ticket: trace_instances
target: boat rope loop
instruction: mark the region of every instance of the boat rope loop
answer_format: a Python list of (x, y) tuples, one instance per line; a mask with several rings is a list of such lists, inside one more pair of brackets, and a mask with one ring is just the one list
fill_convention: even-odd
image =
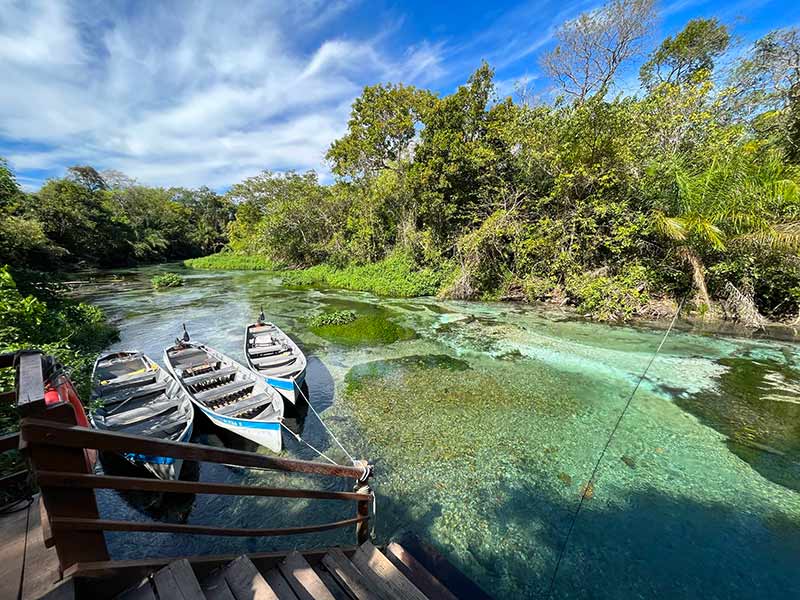
[(552, 575), (546, 597), (551, 598), (553, 593), (559, 569), (578, 517), (587, 496), (592, 496), (597, 473), (608, 449), (635, 395), (658, 354), (662, 349), (667, 339), (675, 325), (685, 303), (689, 296), (689, 291), (681, 301), (669, 326), (665, 332), (659, 344), (631, 392), (597, 460), (587, 484), (583, 489), (579, 502), (574, 513), (568, 530), (558, 556)]
[[(295, 384), (298, 390), (313, 413), (333, 440), (344, 453), (354, 466), (357, 462), (353, 457), (344, 447), (326, 424), (320, 415), (313, 406), (309, 399), (303, 391), (301, 386)], [(368, 476), (368, 472), (365, 468), (365, 481)]]

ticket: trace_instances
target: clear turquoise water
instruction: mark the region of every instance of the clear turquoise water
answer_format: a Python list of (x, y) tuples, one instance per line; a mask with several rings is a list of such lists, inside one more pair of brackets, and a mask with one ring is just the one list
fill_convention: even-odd
[[(186, 271), (186, 287), (155, 293), (147, 283), (155, 268), (122, 273), (118, 282), (104, 277), (81, 291), (118, 320), (122, 339), (114, 348), (140, 348), (160, 362), (162, 350), (186, 324), (193, 337), (241, 359), (241, 330), (263, 303), (266, 314), (295, 336), (310, 356), (309, 381), (312, 403), (350, 450), (375, 462), (378, 509), (376, 536), (381, 543), (409, 529), (430, 541), (496, 598), (544, 597), (572, 514), (599, 453), (625, 401), (663, 332), (643, 327), (614, 327), (581, 321), (551, 310), (503, 304), (378, 299), (369, 294), (331, 290), (287, 290), (276, 276), (260, 273)], [(601, 466), (591, 498), (584, 504), (555, 585), (553, 597), (800, 598), (800, 353), (795, 343), (740, 338), (686, 330), (674, 332), (651, 368)], [(264, 527), (349, 517), (352, 509), (333, 503), (199, 496), (143, 508), (145, 502), (107, 492), (101, 498), (101, 511), (110, 518), (146, 519), (151, 517), (195, 523)], [(352, 542), (351, 530), (282, 540), (153, 535), (109, 535), (109, 546), (116, 557), (266, 550)], [(370, 320), (361, 337), (322, 338), (307, 328), (306, 320), (319, 312), (351, 308)], [(203, 464), (198, 475), (203, 480), (299, 485), (295, 478)], [(306, 418), (303, 436), (342, 462), (346, 461), (312, 416)], [(313, 459), (312, 452), (286, 436), (287, 455)], [(212, 431), (199, 428), (198, 442), (232, 444)], [(341, 489), (341, 482), (315, 480), (303, 483)]]

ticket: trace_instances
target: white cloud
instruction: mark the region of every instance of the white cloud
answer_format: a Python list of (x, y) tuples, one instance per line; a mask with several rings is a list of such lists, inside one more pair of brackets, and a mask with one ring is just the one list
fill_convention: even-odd
[(349, 3), (313, 1), (274, 6), (257, 3), (133, 3), (126, 15), (110, 3), (5, 3), (0, 0), (0, 142), (13, 142), (5, 152), (15, 170), (59, 170), (70, 164), (89, 163), (101, 169), (114, 168), (148, 184), (224, 187), (263, 169), (324, 169), (324, 154), (329, 144), (345, 130), (350, 103), (364, 85), (380, 81), (427, 82), (444, 73), (439, 60), (440, 47), (424, 43), (394, 57), (384, 47), (380, 34), (371, 39), (348, 39), (323, 35), (323, 29), (347, 10)]

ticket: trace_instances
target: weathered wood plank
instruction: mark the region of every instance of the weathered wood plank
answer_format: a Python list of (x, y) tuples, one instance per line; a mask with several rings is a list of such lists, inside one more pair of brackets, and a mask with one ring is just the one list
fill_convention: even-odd
[(297, 597), (288, 583), (280, 572), (277, 567), (276, 567), (265, 572), (264, 575), (265, 579), (276, 594), (280, 600), (297, 600)]
[(42, 512), (41, 507), (41, 499), (37, 498), (30, 507), (28, 522), (27, 544), (25, 555), (25, 580), (23, 590), (23, 598), (37, 598), (54, 585), (61, 579), (58, 557), (55, 550), (46, 547), (42, 530), (41, 518)]
[(172, 571), (168, 565), (154, 574), (153, 581), (157, 595), (160, 600), (185, 600), (184, 596), (181, 591)]
[(341, 586), (331, 574), (321, 565), (312, 565), (312, 568), (336, 600), (352, 600), (352, 598)]
[(388, 545), (384, 554), (421, 592), (430, 599), (451, 600), (457, 600), (455, 596), (431, 573), (398, 543), (393, 542)]
[(168, 567), (172, 574), (181, 592), (185, 598), (193, 600), (203, 600), (205, 597), (198, 581), (187, 559), (182, 559), (171, 563)]
[(226, 567), (224, 571), (225, 578), (236, 600), (280, 600), (273, 590), (247, 556), (241, 556)]
[(250, 528), (229, 528), (195, 525), (155, 522), (144, 522), (109, 520), (100, 519), (59, 517), (50, 519), (51, 526), (59, 537), (59, 531), (67, 530), (78, 531), (135, 531), (165, 533), (184, 533), (202, 535), (212, 535), (240, 537), (295, 535), (329, 530), (348, 526), (359, 522), (358, 518), (349, 519), (317, 525), (292, 527), (272, 529)]
[(292, 588), (299, 600), (336, 600), (302, 555), (295, 551), (288, 555), (287, 557), (278, 567), (281, 573)]
[(372, 496), (350, 492), (334, 492), (315, 490), (253, 486), (171, 480), (172, 481), (147, 478), (61, 473), (44, 471), (38, 473), (37, 478), (40, 484), (55, 487), (87, 488), (201, 494), (254, 496), (358, 501), (369, 500)]
[(363, 475), (363, 468), (273, 457), (255, 453), (201, 445), (159, 440), (142, 436), (95, 430), (38, 419), (26, 418), (21, 421), (21, 435), (23, 440), (29, 443), (49, 444), (77, 448), (90, 448), (113, 452), (133, 452), (151, 455), (168, 456), (190, 460), (212, 462), (247, 467), (255, 467), (290, 472), (298, 472), (357, 479)]
[(343, 587), (357, 600), (380, 600), (379, 595), (374, 593), (369, 590), (366, 584), (367, 580), (364, 576), (340, 550), (335, 549), (330, 552), (322, 559), (322, 563), (326, 568)]
[(225, 579), (223, 570), (220, 569), (211, 574), (201, 585), (207, 600), (236, 600), (231, 591)]
[(422, 592), (417, 588), (376, 548), (369, 542), (364, 542), (356, 552), (353, 558), (353, 564), (363, 572), (370, 570), (376, 574), (398, 597), (408, 600), (427, 600)]
[(21, 414), (29, 414), (40, 411), (44, 405), (44, 387), (42, 361), (42, 354), (38, 352), (27, 352), (18, 354), (18, 365), (16, 394), (17, 400), (17, 407)]

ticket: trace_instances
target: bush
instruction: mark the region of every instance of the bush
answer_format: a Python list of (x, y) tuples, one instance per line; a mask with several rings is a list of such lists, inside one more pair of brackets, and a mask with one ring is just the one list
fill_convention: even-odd
[(346, 311), (336, 311), (334, 312), (321, 314), (311, 318), (308, 323), (312, 327), (319, 327), (331, 325), (342, 325), (350, 323), (356, 319), (356, 311), (348, 310)]
[(577, 305), (577, 311), (602, 321), (628, 320), (642, 309), (651, 300), (648, 290), (649, 275), (647, 269), (640, 265), (635, 265), (614, 276), (600, 275), (589, 273), (567, 278), (567, 292)]
[(418, 268), (412, 259), (401, 252), (397, 252), (376, 263), (358, 266), (350, 266), (339, 270), (327, 264), (316, 265), (307, 269), (286, 272), (282, 278), (285, 285), (304, 286), (319, 284), (325, 284), (339, 288), (372, 292), (379, 296), (398, 297), (410, 297), (434, 295), (442, 283), (442, 272), (429, 268)]
[(273, 271), (279, 269), (279, 265), (264, 256), (239, 254), (228, 252), (223, 252), (203, 257), (185, 260), (183, 263), (185, 267), (193, 269), (212, 270), (250, 270)]
[(184, 282), (182, 277), (174, 273), (165, 273), (154, 277), (151, 279), (151, 283), (154, 289), (158, 290), (159, 289), (178, 287), (182, 286)]

